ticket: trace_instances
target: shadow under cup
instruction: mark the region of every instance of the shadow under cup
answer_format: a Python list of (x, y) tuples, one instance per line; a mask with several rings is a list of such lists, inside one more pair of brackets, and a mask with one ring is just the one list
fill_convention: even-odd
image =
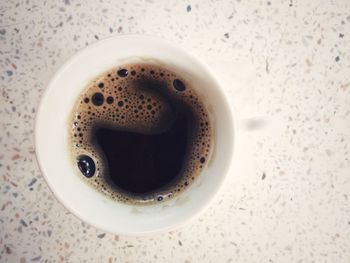
[[(42, 172), (50, 188), (62, 204), (75, 215), (84, 221), (106, 231), (120, 234), (133, 235), (148, 233), (175, 228), (197, 215), (208, 205), (218, 191), (226, 176), (232, 161), (234, 138), (234, 121), (232, 110), (222, 87), (212, 74), (207, 66), (185, 51), (161, 39), (145, 36), (127, 35), (115, 37), (100, 41), (80, 51), (66, 62), (56, 73), (49, 84), (41, 100), (36, 118), (35, 133), (36, 153), (38, 162)], [(130, 205), (112, 200), (82, 181), (77, 174), (69, 153), (68, 136), (68, 124), (74, 103), (85, 87), (97, 76), (104, 72), (121, 64), (144, 62), (151, 61), (160, 62), (168, 67), (173, 68), (191, 82), (198, 95), (202, 97), (208, 108), (213, 127), (214, 137), (213, 153), (206, 167), (200, 174), (191, 187), (178, 196), (165, 202), (146, 206), (140, 206)]]

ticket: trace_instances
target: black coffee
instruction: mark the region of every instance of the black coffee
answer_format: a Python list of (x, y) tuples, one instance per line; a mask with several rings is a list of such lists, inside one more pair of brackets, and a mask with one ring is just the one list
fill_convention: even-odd
[(100, 191), (117, 200), (138, 203), (149, 203), (161, 201), (174, 196), (189, 186), (196, 178), (209, 159), (212, 146), (212, 129), (208, 113), (203, 101), (193, 89), (190, 82), (172, 71), (162, 66), (154, 64), (129, 64), (109, 71), (94, 80), (82, 93), (75, 105), (72, 120), (72, 125), (69, 132), (75, 163), (83, 178)]

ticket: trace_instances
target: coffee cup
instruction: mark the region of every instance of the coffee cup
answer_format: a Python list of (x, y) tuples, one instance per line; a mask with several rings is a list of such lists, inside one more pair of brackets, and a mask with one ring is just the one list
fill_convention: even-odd
[[(229, 102), (223, 86), (209, 67), (193, 55), (169, 42), (155, 37), (135, 35), (123, 35), (102, 40), (83, 49), (68, 60), (54, 75), (43, 95), (37, 113), (35, 128), (35, 143), (37, 159), (42, 173), (50, 188), (59, 201), (72, 213), (82, 220), (96, 227), (108, 232), (126, 235), (140, 235), (162, 231), (169, 231), (182, 225), (200, 214), (211, 202), (218, 193), (228, 174), (232, 163), (236, 134), (235, 115)], [(164, 202), (148, 205), (138, 205), (119, 202), (108, 197), (97, 191), (80, 179), (76, 174), (76, 167), (73, 166), (69, 150), (68, 129), (68, 122), (74, 103), (81, 92), (92, 79), (104, 72), (121, 64), (132, 63), (146, 60), (155, 60), (185, 72), (191, 79), (194, 89), (203, 99), (208, 108), (213, 127), (213, 150), (210, 158), (204, 168), (190, 187), (175, 197)]]

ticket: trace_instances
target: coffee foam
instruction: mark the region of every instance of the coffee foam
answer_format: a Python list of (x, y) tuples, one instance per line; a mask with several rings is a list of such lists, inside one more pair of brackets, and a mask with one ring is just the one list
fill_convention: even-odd
[[(154, 64), (127, 64), (111, 70), (103, 74), (90, 83), (81, 94), (74, 107), (69, 134), (74, 161), (83, 154), (90, 156), (96, 164), (96, 174), (90, 178), (86, 178), (77, 170), (81, 177), (99, 191), (116, 200), (131, 203), (151, 203), (161, 201), (177, 195), (193, 183), (210, 158), (212, 143), (212, 129), (208, 112), (202, 100), (193, 89), (190, 82), (165, 67)], [(172, 105), (159, 94), (159, 90), (166, 93), (190, 109), (196, 121), (191, 138), (192, 147), (187, 151), (187, 161), (182, 168), (182, 175), (178, 181), (151, 194), (139, 195), (129, 193), (108, 184), (103, 173), (106, 164), (102, 154), (93, 143), (93, 130), (96, 125), (103, 125), (123, 130), (148, 133), (160, 132), (167, 128), (171, 114)]]

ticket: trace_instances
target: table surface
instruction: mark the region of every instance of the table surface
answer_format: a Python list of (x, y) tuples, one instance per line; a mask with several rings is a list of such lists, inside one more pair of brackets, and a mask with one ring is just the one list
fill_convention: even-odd
[[(346, 0), (310, 1), (289, 0), (283, 1), (174, 1), (147, 0), (143, 1), (74, 1), (6, 0), (0, 2), (0, 124), (0, 262), (251, 262), (350, 262), (350, 162), (349, 158), (350, 128), (350, 2)], [(126, 33), (147, 34), (162, 37), (184, 47), (207, 62), (226, 84), (231, 103), (236, 107), (241, 129), (237, 143), (237, 155), (229, 178), (214, 203), (198, 218), (179, 230), (145, 237), (127, 237), (106, 233), (82, 222), (66, 210), (54, 197), (44, 180), (36, 163), (33, 139), (33, 125), (37, 107), (42, 93), (53, 74), (63, 62), (78, 50), (103, 38)], [(254, 116), (263, 117), (263, 122), (243, 120)]]

